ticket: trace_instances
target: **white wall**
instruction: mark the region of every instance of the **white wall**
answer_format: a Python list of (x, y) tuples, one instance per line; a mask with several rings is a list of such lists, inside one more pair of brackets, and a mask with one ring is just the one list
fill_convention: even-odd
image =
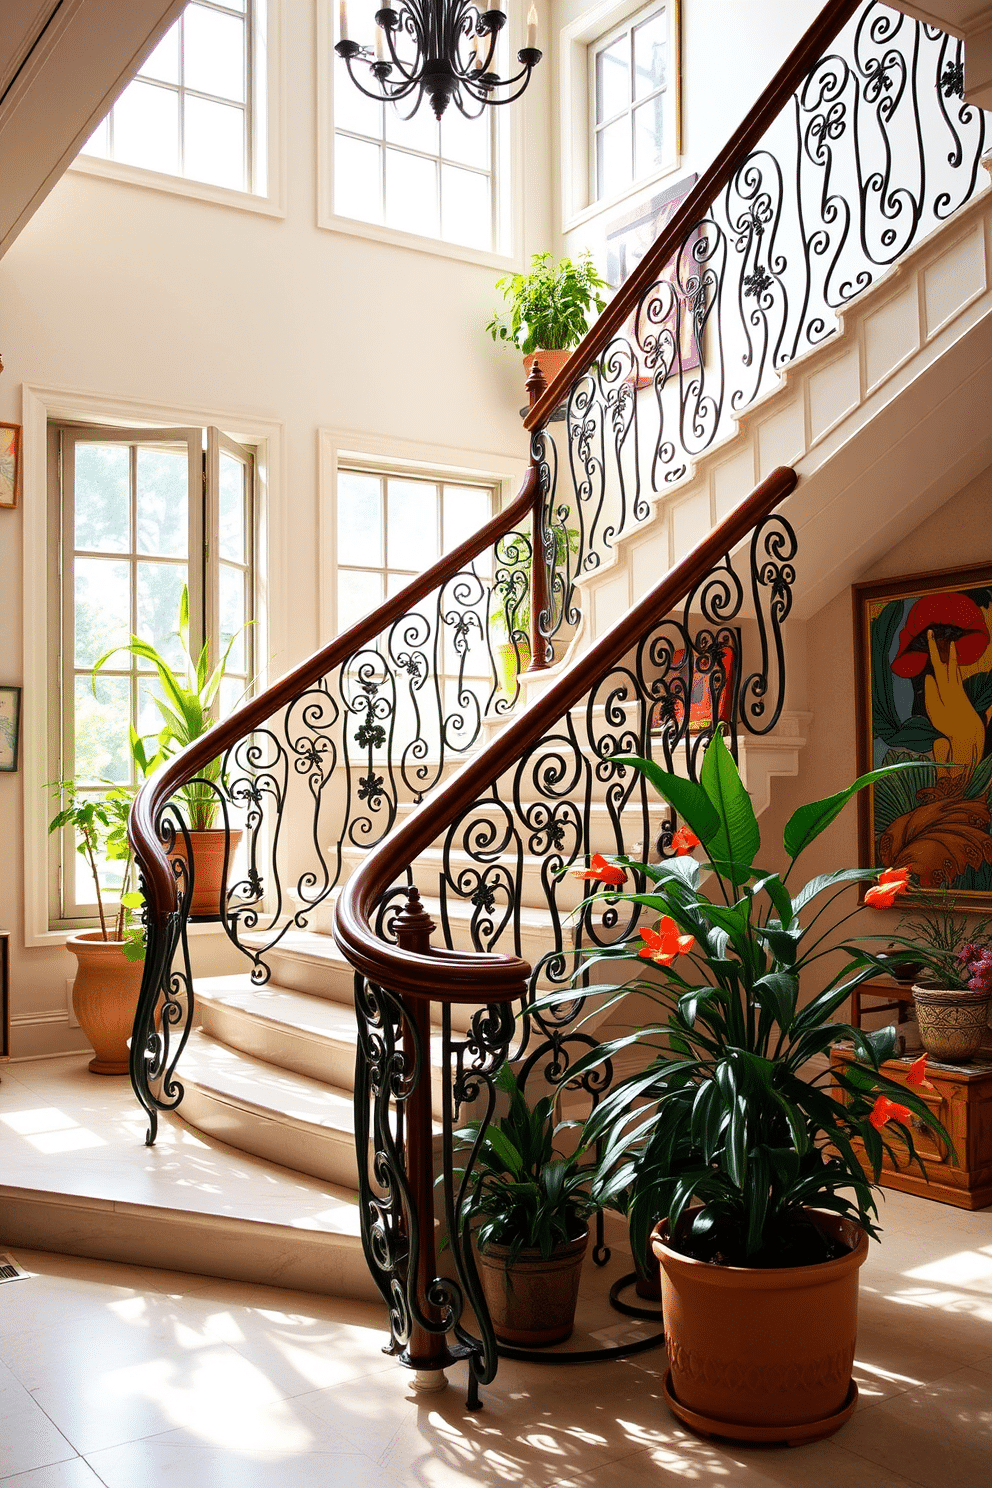
[[(420, 458), (440, 458), (500, 474), (525, 466), (528, 450), (517, 412), (524, 402), (520, 359), (482, 334), (494, 302), (493, 281), (507, 270), (317, 227), (315, 6), (286, 0), (284, 46), (285, 217), (273, 217), (70, 170), (0, 262), (0, 348), (6, 368), (0, 380), (0, 420), (22, 420), (22, 385), (78, 391), (101, 397), (216, 419), (238, 430), (263, 422), (281, 424), (281, 500), (286, 519), (273, 534), (272, 675), (277, 675), (313, 651), (319, 638), (318, 575), (322, 513), (331, 493), (318, 488), (318, 430), (349, 432), (351, 448), (376, 448), (372, 435), (388, 436), (394, 450)], [(14, 1055), (82, 1046), (65, 1022), (22, 1022), (65, 1014), (65, 982), (76, 966), (59, 942), (35, 949), (24, 946), (22, 772), (0, 775), (0, 925), (11, 932), (11, 1001)], [(549, 69), (544, 67), (514, 112), (514, 126), (525, 140), (520, 246), (528, 254), (550, 243), (547, 128)], [(0, 512), (0, 585), (8, 621), (0, 633), (0, 684), (22, 683), (24, 520), (43, 473), (29, 459), (21, 510)], [(195, 946), (204, 968), (219, 963), (201, 936)], [(38, 755), (43, 741), (22, 732), (23, 755)], [(25, 576), (30, 587), (44, 582), (40, 572)]]

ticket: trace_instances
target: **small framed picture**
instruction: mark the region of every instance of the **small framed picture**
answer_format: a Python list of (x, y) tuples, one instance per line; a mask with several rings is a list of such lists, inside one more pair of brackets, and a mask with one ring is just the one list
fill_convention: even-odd
[(15, 508), (18, 502), (21, 474), (21, 441), (22, 431), (20, 425), (0, 422), (0, 507)]
[(9, 1040), (9, 932), (0, 931), (0, 1057), (9, 1056)]
[(0, 772), (12, 772), (18, 769), (18, 756), (21, 688), (14, 686), (0, 686)]

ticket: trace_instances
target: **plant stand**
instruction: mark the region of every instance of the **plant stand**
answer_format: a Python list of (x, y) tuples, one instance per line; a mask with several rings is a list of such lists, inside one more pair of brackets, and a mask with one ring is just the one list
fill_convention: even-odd
[[(925, 1101), (950, 1134), (955, 1150), (954, 1159), (937, 1137), (912, 1117), (913, 1139), (926, 1170), (927, 1178), (907, 1159), (896, 1168), (885, 1156), (880, 1181), (881, 1185), (966, 1209), (980, 1209), (992, 1203), (992, 1051), (984, 1051), (966, 1066), (928, 1062), (926, 1077), (935, 1090), (915, 1092)], [(904, 1085), (915, 1055), (885, 1061), (880, 1068), (887, 1077)], [(842, 1070), (856, 1061), (850, 1045), (838, 1045), (831, 1054), (832, 1069)], [(856, 1140), (852, 1143), (860, 1159), (864, 1162), (864, 1145)], [(835, 1082), (833, 1092), (836, 1098), (846, 1102), (846, 1095)]]

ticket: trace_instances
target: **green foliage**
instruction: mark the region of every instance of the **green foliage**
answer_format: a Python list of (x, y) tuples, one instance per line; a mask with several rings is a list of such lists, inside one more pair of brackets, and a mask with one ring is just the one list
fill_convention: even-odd
[[(880, 1132), (870, 1121), (878, 1096), (885, 1093), (950, 1142), (921, 1098), (881, 1074), (880, 1064), (893, 1050), (894, 1029), (868, 1033), (833, 1019), (858, 984), (877, 973), (874, 956), (846, 945), (851, 960), (809, 1003), (800, 1007), (800, 988), (809, 968), (837, 946), (837, 936), (823, 931), (819, 917), (859, 882), (878, 875), (857, 868), (821, 875), (793, 894), (787, 883), (795, 860), (864, 785), (905, 767), (871, 772), (847, 790), (797, 810), (784, 830), (789, 870), (780, 876), (754, 867), (760, 840), (754, 814), (729, 751), (718, 733), (708, 744), (697, 786), (645, 760), (629, 759), (688, 822), (710, 856), (713, 896), (700, 888), (700, 865), (687, 857), (639, 867), (650, 881), (650, 893), (593, 895), (640, 902), (695, 943), (658, 970), (661, 982), (639, 975), (615, 990), (615, 1002), (636, 989), (655, 1001), (659, 1019), (636, 1033), (602, 1043), (570, 1070), (574, 1079), (638, 1042), (652, 1050), (647, 1067), (618, 1082), (598, 1104), (582, 1131), (582, 1149), (602, 1144), (596, 1191), (602, 1203), (628, 1202), (633, 1244), (643, 1253), (651, 1226), (666, 1215), (673, 1229), (691, 1207), (690, 1242), (697, 1255), (750, 1266), (791, 1264), (818, 1241), (803, 1214), (808, 1207), (848, 1216), (875, 1237), (873, 1192), (883, 1156), (897, 1142), (919, 1163), (908, 1124), (889, 1122)], [(805, 1064), (841, 1039), (852, 1043), (860, 1064), (836, 1076), (847, 1102), (800, 1074)], [(644, 971), (642, 938), (592, 953), (589, 959), (633, 960)], [(851, 1146), (855, 1137), (864, 1142), (872, 1177), (866, 1176)]]
[(537, 1248), (547, 1258), (556, 1247), (579, 1237), (588, 1215), (601, 1206), (594, 1192), (596, 1166), (584, 1161), (588, 1150), (582, 1145), (569, 1157), (555, 1149), (556, 1138), (575, 1123), (554, 1123), (557, 1094), (542, 1097), (531, 1110), (508, 1063), (503, 1065), (495, 1083), (509, 1099), (509, 1113), (490, 1125), (480, 1140), (481, 1123), (472, 1121), (456, 1134), (466, 1158), (476, 1145), (475, 1161), (466, 1163), (474, 1178), (460, 1205), (462, 1223), (479, 1221), (475, 1236), (482, 1250), (489, 1242), (510, 1247), (510, 1264), (523, 1249)]
[[(203, 735), (214, 724), (211, 708), (224, 677), (229, 656), (238, 634), (231, 637), (220, 661), (212, 670), (206, 642), (195, 659), (190, 649), (189, 592), (185, 584), (181, 592), (177, 630), (184, 658), (183, 671), (176, 671), (152, 644), (132, 634), (129, 643), (106, 651), (96, 661), (92, 670), (92, 684), (95, 692), (96, 678), (111, 657), (123, 651), (151, 665), (156, 672), (163, 696), (153, 698), (164, 722), (154, 755), (148, 756), (144, 743), (131, 727), (131, 751), (140, 769), (145, 775), (158, 764)], [(217, 810), (217, 799), (211, 783), (220, 779), (221, 763), (219, 756), (200, 770), (198, 780), (187, 785), (178, 793), (185, 805), (189, 830), (207, 830), (213, 826)]]
[[(493, 602), (489, 616), (489, 629), (495, 640), (506, 643), (514, 632), (529, 635), (531, 619), (531, 585), (532, 557), (529, 540), (524, 533), (510, 532), (501, 539), (497, 549), (497, 565), (507, 575), (493, 586)], [(554, 525), (551, 529), (555, 545), (555, 564), (560, 569), (565, 567), (568, 556), (579, 553), (580, 535), (578, 529)], [(518, 555), (504, 561), (502, 554)]]
[[(76, 850), (87, 861), (94, 883), (103, 940), (124, 940), (126, 960), (144, 960), (145, 940), (143, 927), (133, 922), (133, 916), (143, 905), (143, 895), (127, 890), (133, 859), (126, 829), (134, 792), (113, 784), (101, 795), (82, 793), (74, 780), (59, 780), (47, 786), (65, 803), (49, 823), (49, 834), (70, 827), (77, 839)], [(109, 934), (100, 879), (99, 863), (102, 858), (125, 863), (123, 889), (119, 902), (115, 934)]]
[(502, 314), (496, 311), (486, 328), (495, 340), (509, 341), (526, 354), (540, 349), (567, 350), (578, 344), (588, 329), (588, 319), (591, 308), (601, 313), (606, 303), (600, 291), (610, 287), (595, 269), (590, 250), (585, 250), (575, 262), (565, 257), (555, 266), (551, 253), (533, 254), (530, 273), (505, 276), (495, 286), (502, 293), (508, 309)]

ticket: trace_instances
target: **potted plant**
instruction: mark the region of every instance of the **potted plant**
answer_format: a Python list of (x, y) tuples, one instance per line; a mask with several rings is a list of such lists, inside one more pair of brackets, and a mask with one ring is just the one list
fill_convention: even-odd
[(497, 1339), (528, 1348), (566, 1341), (573, 1329), (580, 1274), (588, 1238), (587, 1216), (601, 1206), (595, 1194), (596, 1165), (586, 1162), (587, 1149), (581, 1145), (568, 1156), (555, 1147), (559, 1137), (576, 1122), (555, 1122), (558, 1091), (542, 1097), (531, 1109), (509, 1064), (502, 1065), (495, 1084), (509, 1098), (508, 1114), (489, 1126), (479, 1142), (480, 1122), (470, 1122), (457, 1135), (469, 1152), (478, 1143), (471, 1180), (460, 1207), (460, 1224), (473, 1233), (481, 1283)]
[(556, 264), (549, 252), (533, 254), (529, 273), (504, 276), (494, 286), (502, 293), (506, 306), (503, 312), (495, 311), (486, 328), (494, 339), (511, 342), (523, 353), (526, 374), (537, 360), (547, 386), (551, 383), (587, 330), (590, 312), (601, 313), (607, 303), (600, 291), (611, 287), (598, 273), (587, 248), (574, 260), (565, 257)]
[[(510, 532), (501, 539), (496, 552), (497, 564), (504, 574), (493, 586), (488, 622), (490, 640), (500, 693), (511, 699), (515, 696), (518, 677), (526, 670), (530, 660), (531, 596), (532, 553), (530, 539), (522, 532)], [(560, 571), (565, 565), (569, 556), (579, 552), (580, 534), (578, 529), (555, 526), (553, 530), (556, 550), (556, 566)]]
[(967, 1063), (979, 1052), (987, 1031), (989, 1002), (992, 997), (992, 943), (988, 918), (971, 925), (957, 914), (958, 904), (952, 892), (926, 898), (916, 914), (904, 917), (889, 940), (889, 954), (876, 957), (876, 963), (897, 976), (901, 964), (908, 964), (913, 970), (913, 998), (922, 1046), (933, 1058), (954, 1064)]
[[(906, 1091), (878, 1070), (893, 1048), (894, 1029), (866, 1032), (833, 1020), (854, 986), (878, 972), (872, 956), (844, 944), (849, 963), (803, 1006), (799, 990), (836, 945), (841, 924), (824, 932), (823, 914), (857, 882), (879, 877), (873, 870), (845, 869), (818, 876), (797, 891), (789, 883), (797, 859), (861, 788), (902, 765), (868, 773), (844, 791), (796, 810), (783, 832), (787, 869), (777, 874), (757, 865), (761, 839), (752, 804), (719, 731), (705, 749), (698, 785), (637, 757), (617, 760), (642, 772), (687, 824), (675, 835), (675, 855), (658, 864), (632, 864), (624, 857), (596, 862), (583, 873), (606, 887), (596, 894), (633, 899), (656, 917), (632, 940), (594, 955), (652, 965), (654, 979), (638, 976), (611, 992), (617, 1000), (636, 987), (661, 1005), (659, 1022), (602, 1044), (575, 1066), (575, 1077), (637, 1042), (651, 1052), (646, 1068), (619, 1081), (588, 1118), (581, 1143), (601, 1143), (600, 1197), (633, 1185), (632, 1233), (637, 1246), (655, 1222), (651, 1245), (660, 1262), (670, 1369), (665, 1392), (675, 1414), (696, 1430), (736, 1438), (798, 1441), (830, 1434), (852, 1413), (858, 1393), (850, 1376), (855, 1346), (858, 1274), (877, 1215), (874, 1194), (884, 1153), (898, 1140), (919, 1164), (908, 1122), (914, 1116), (949, 1138), (915, 1091)], [(821, 1087), (829, 1072), (806, 1080), (802, 1067), (841, 1038), (852, 1042), (860, 1061), (841, 1075), (847, 1105)], [(885, 870), (867, 900), (887, 906), (907, 885), (904, 870)], [(648, 892), (628, 895), (622, 885), (632, 866), (648, 881)], [(867, 1176), (851, 1145), (862, 1140), (873, 1175)], [(925, 1055), (908, 1076), (912, 1086), (925, 1082)], [(697, 862), (691, 851), (701, 843), (707, 862)]]
[[(127, 837), (127, 821), (133, 792), (121, 786), (112, 786), (101, 796), (81, 793), (74, 781), (58, 781), (54, 787), (65, 804), (50, 822), (49, 833), (71, 827), (77, 836), (77, 849), (89, 866), (95, 888), (100, 928), (68, 935), (65, 946), (79, 962), (72, 993), (74, 1011), (95, 1052), (88, 1069), (98, 1074), (128, 1074), (129, 1044), (140, 989), (145, 948), (144, 929), (135, 917), (143, 902), (141, 894), (129, 888), (134, 860)], [(120, 900), (109, 921), (100, 879), (100, 858), (125, 862)]]
[[(184, 658), (183, 668), (177, 672), (152, 643), (132, 634), (128, 644), (112, 648), (99, 657), (92, 670), (92, 685), (110, 658), (122, 650), (154, 666), (163, 694), (153, 698), (164, 720), (154, 764), (166, 758), (208, 732), (215, 721), (210, 711), (226, 672), (227, 662), (238, 633), (230, 639), (220, 661), (211, 669), (207, 643), (195, 659), (190, 649), (189, 589), (184, 585), (181, 595), (177, 631)], [(225, 895), (224, 872), (226, 860), (236, 851), (242, 831), (214, 827), (218, 809), (217, 783), (221, 778), (222, 763), (219, 756), (202, 769), (197, 779), (182, 787), (177, 794), (183, 806), (193, 857), (193, 889), (189, 911), (191, 919), (216, 919), (221, 911)], [(152, 765), (144, 756), (142, 741), (133, 735), (131, 747), (140, 766), (146, 774)], [(186, 840), (180, 833), (170, 856), (186, 863)]]

